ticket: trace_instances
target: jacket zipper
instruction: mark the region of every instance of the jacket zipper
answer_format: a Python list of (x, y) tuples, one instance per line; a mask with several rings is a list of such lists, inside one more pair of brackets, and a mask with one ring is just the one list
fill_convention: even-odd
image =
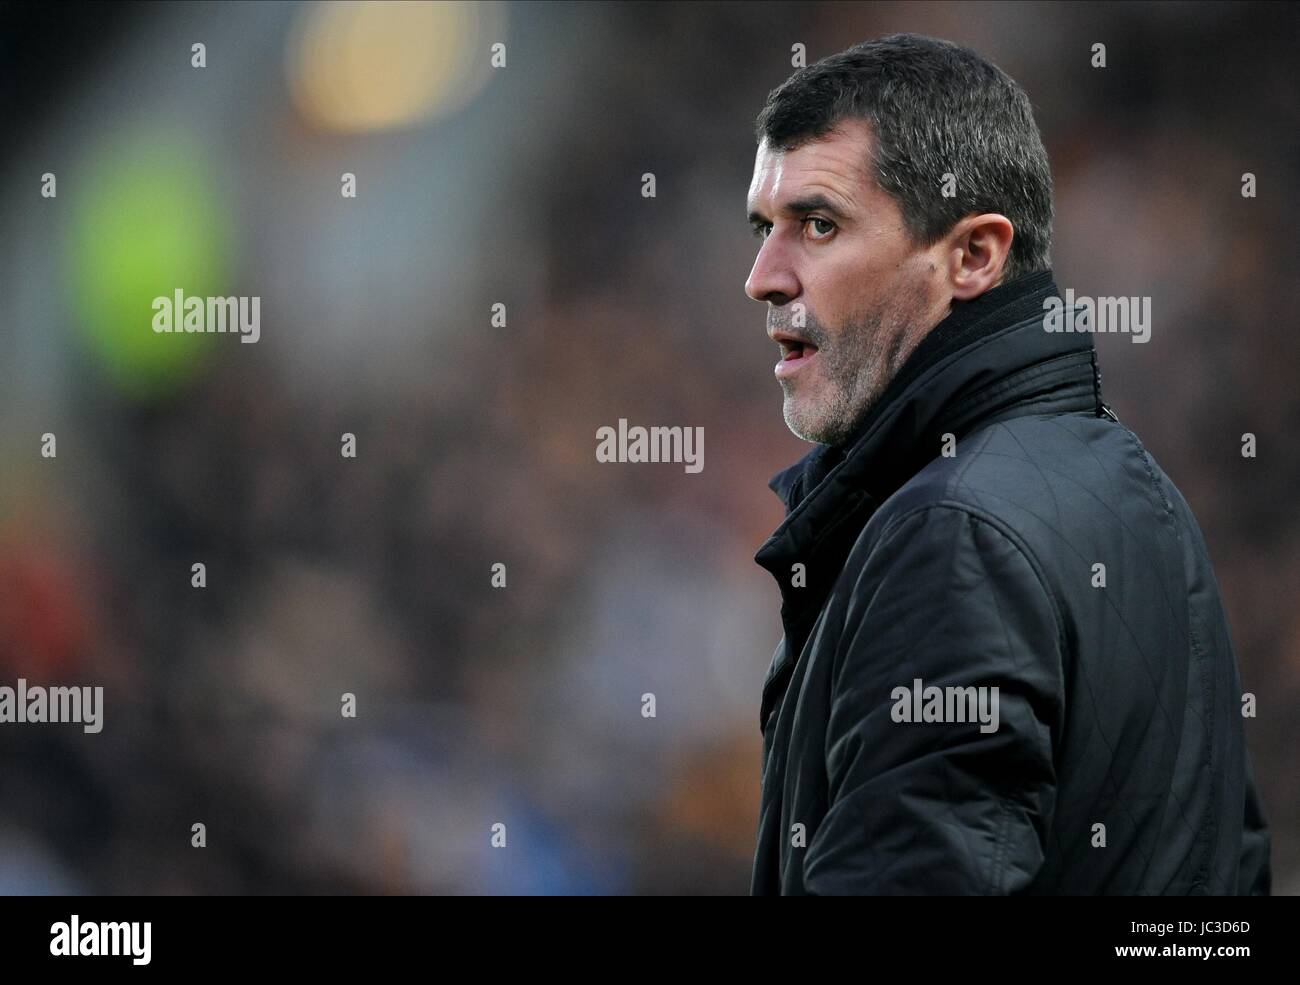
[(1094, 383), (1098, 404), (1097, 416), (1107, 418), (1118, 424), (1119, 420), (1112, 409), (1103, 400), (1101, 394), (1101, 375), (1095, 348), (1090, 352), (1094, 378)]

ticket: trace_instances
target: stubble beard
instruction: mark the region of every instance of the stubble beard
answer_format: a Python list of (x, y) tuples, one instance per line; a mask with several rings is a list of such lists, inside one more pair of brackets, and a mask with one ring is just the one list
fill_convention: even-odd
[(922, 307), (920, 300), (911, 298), (898, 306), (858, 316), (833, 337), (811, 317), (796, 333), (818, 347), (817, 356), (821, 387), (818, 397), (798, 391), (809, 384), (795, 379), (781, 381), (784, 396), (783, 415), (789, 429), (802, 440), (840, 446), (850, 438), (924, 335), (919, 329)]

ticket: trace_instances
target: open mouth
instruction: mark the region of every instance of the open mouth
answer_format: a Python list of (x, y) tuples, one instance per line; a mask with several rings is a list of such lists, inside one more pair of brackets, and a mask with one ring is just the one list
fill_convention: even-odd
[(775, 373), (778, 379), (787, 377), (800, 370), (811, 361), (818, 351), (817, 346), (803, 340), (787, 336), (777, 336), (776, 340), (781, 348), (781, 360), (775, 368)]

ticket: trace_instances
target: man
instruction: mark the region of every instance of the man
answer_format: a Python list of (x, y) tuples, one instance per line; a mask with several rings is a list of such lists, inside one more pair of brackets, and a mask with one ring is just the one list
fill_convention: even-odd
[(771, 94), (756, 123), (759, 145), (747, 211), (761, 243), (745, 291), (767, 305), (767, 334), (779, 344), (785, 423), (818, 448), (770, 483), (788, 507), (786, 518), (755, 557), (780, 584), (784, 633), (761, 692), (762, 789), (753, 894), (885, 893), (1268, 894), (1269, 842), (1244, 741), (1239, 675), (1215, 579), (1201, 533), (1182, 495), (1103, 400), (1091, 331), (1066, 331), (1049, 263), (1053, 195), (1048, 161), (1025, 93), (1001, 71), (968, 49), (904, 34), (862, 44), (798, 72)]

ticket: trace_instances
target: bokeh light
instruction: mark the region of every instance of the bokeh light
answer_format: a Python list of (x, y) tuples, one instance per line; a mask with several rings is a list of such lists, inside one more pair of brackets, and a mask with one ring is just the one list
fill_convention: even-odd
[(504, 39), (504, 11), (498, 4), (387, 2), (383, 3), (318, 3), (304, 9), (289, 46), (287, 70), (294, 101), (306, 119), (323, 130), (346, 132), (403, 128), (453, 113), (471, 101), (486, 84), (491, 69), (487, 56), (490, 45)]
[(75, 316), (98, 366), (118, 388), (142, 396), (158, 394), (182, 384), (212, 347), (213, 337), (204, 333), (154, 333), (152, 300), (172, 296), (179, 287), (188, 297), (232, 294), (227, 279), (231, 264), (232, 231), (214, 180), (197, 145), (178, 135), (136, 132), (87, 153), (85, 187), (72, 193), (74, 206), (67, 267)]

